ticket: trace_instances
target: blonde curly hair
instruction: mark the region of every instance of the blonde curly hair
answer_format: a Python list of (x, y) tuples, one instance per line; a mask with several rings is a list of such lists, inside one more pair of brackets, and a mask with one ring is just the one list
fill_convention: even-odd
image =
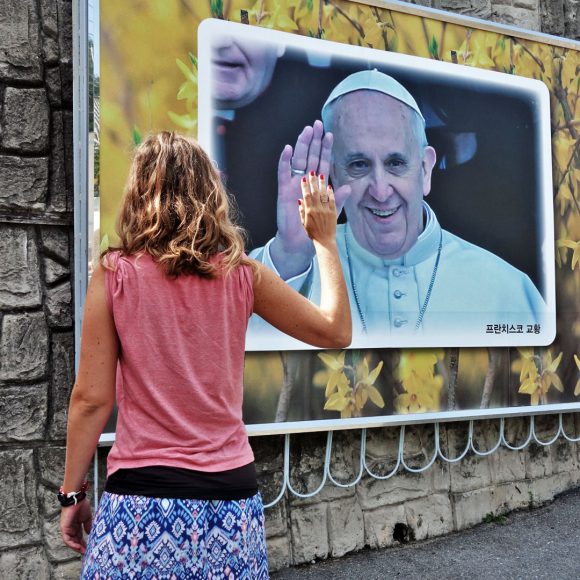
[[(222, 183), (218, 172), (208, 155), (195, 140), (172, 132), (165, 131), (147, 137), (136, 150), (125, 190), (117, 223), (120, 245), (103, 253), (103, 258), (110, 250), (120, 250), (123, 255), (150, 254), (163, 268), (167, 275), (196, 274), (206, 277), (213, 277), (220, 273), (228, 272), (241, 263), (250, 263), (244, 255), (245, 231), (234, 223), (234, 207)], [(221, 257), (219, 261), (209, 259), (217, 254)]]

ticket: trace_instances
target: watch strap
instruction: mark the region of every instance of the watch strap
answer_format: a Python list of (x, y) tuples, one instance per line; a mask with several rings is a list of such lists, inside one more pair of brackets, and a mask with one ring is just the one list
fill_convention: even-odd
[(66, 493), (65, 494), (62, 487), (58, 491), (57, 497), (59, 502), (62, 507), (67, 507), (78, 504), (78, 503), (86, 498), (86, 493), (88, 489), (89, 485), (86, 480), (81, 486), (80, 490)]

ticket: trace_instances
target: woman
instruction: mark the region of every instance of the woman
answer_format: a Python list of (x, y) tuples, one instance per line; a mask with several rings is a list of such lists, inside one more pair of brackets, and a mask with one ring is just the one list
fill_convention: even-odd
[[(242, 389), (245, 329), (252, 311), (293, 337), (322, 348), (347, 347), (351, 338), (350, 308), (335, 243), (336, 213), (332, 189), (313, 172), (301, 180), (303, 199), (298, 202), (303, 223), (316, 248), (323, 284), (321, 306), (317, 307), (289, 287), (279, 277), (244, 254), (242, 231), (231, 222), (229, 200), (211, 160), (194, 140), (165, 132), (147, 138), (136, 152), (122, 204), (118, 225), (120, 247), (105, 253), (90, 282), (85, 303), (79, 370), (70, 401), (65, 476), (60, 492), (62, 537), (69, 547), (84, 554), (82, 578), (268, 578), (261, 497), (258, 492), (252, 453), (242, 420)], [(86, 494), (85, 478), (100, 435), (117, 398), (118, 409), (116, 440), (108, 456), (108, 476), (94, 524)], [(91, 531), (86, 545), (82, 533)]]

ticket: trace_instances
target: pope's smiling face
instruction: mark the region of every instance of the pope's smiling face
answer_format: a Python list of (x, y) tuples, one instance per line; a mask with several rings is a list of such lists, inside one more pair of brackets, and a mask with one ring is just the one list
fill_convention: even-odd
[(430, 191), (432, 170), (436, 158), (434, 149), (424, 145), (414, 117), (416, 113), (408, 106), (393, 98), (376, 91), (360, 90), (345, 95), (333, 105), (331, 129), (334, 135), (332, 171), (331, 175), (336, 190), (340, 185), (349, 184), (352, 192), (344, 206), (348, 222), (358, 243), (367, 250), (384, 259), (398, 258), (407, 252), (415, 243), (423, 228), (422, 200)]
[(212, 49), (213, 94), (218, 108), (229, 109), (242, 107), (252, 102), (266, 89), (271, 80), (277, 59), (277, 52), (270, 47), (256, 42), (235, 40), (226, 36), (215, 40)]

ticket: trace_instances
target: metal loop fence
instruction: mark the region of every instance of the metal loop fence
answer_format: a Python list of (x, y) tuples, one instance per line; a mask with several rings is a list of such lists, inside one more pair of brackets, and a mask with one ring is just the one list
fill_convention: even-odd
[[(449, 464), (460, 462), (470, 453), (480, 457), (489, 456), (501, 447), (514, 451), (521, 451), (532, 443), (545, 447), (552, 445), (560, 438), (572, 443), (580, 442), (580, 437), (569, 436), (564, 428), (563, 414), (559, 412), (556, 433), (547, 440), (540, 439), (536, 431), (536, 419), (532, 414), (529, 418), (527, 434), (522, 443), (510, 442), (506, 436), (506, 417), (499, 418), (497, 441), (488, 449), (481, 449), (475, 442), (474, 428), (475, 420), (469, 420), (465, 446), (460, 454), (455, 457), (450, 457), (444, 452), (441, 442), (441, 422), (433, 422), (433, 450), (425, 464), (420, 466), (409, 465), (409, 460), (405, 458), (406, 426), (400, 425), (395, 464), (388, 473), (377, 473), (369, 466), (367, 458), (367, 428), (361, 429), (359, 446), (358, 469), (352, 480), (346, 482), (338, 481), (332, 473), (332, 464), (334, 431), (328, 431), (323, 466), (319, 484), (311, 491), (298, 491), (292, 483), (291, 470), (291, 434), (285, 434), (284, 441), (282, 484), (274, 499), (264, 505), (266, 509), (274, 507), (288, 493), (302, 499), (311, 498), (318, 494), (328, 482), (337, 487), (348, 488), (357, 485), (365, 474), (376, 480), (386, 480), (392, 477), (402, 469), (414, 474), (423, 473), (432, 467), (438, 459)], [(99, 478), (98, 455), (96, 452), (93, 467), (95, 510), (98, 502), (98, 484)], [(387, 457), (384, 464), (388, 464), (392, 458)], [(423, 449), (421, 454), (428, 456)]]
[(284, 459), (282, 485), (276, 497), (270, 502), (265, 504), (265, 508), (273, 508), (288, 492), (300, 498), (310, 498), (319, 493), (327, 482), (342, 488), (352, 487), (359, 483), (365, 473), (376, 480), (385, 480), (391, 478), (402, 469), (412, 473), (422, 473), (431, 468), (438, 459), (449, 464), (457, 463), (464, 459), (470, 452), (479, 457), (486, 457), (497, 451), (501, 447), (514, 451), (521, 451), (532, 443), (545, 447), (553, 444), (561, 437), (571, 443), (580, 442), (580, 437), (574, 437), (567, 434), (563, 422), (563, 414), (559, 412), (557, 429), (554, 435), (547, 440), (540, 439), (537, 434), (535, 416), (530, 416), (527, 433), (522, 443), (509, 442), (506, 433), (506, 419), (502, 417), (499, 421), (497, 441), (488, 449), (482, 449), (475, 443), (474, 426), (475, 420), (469, 421), (465, 446), (460, 454), (455, 457), (450, 457), (444, 452), (441, 442), (441, 423), (437, 422), (433, 423), (434, 437), (434, 449), (427, 462), (421, 466), (412, 466), (405, 457), (406, 425), (400, 425), (396, 460), (393, 468), (386, 473), (377, 473), (370, 468), (367, 461), (367, 428), (360, 429), (360, 437), (358, 471), (352, 481), (346, 483), (337, 481), (331, 471), (333, 440), (333, 430), (327, 433), (326, 449), (320, 484), (312, 491), (297, 492), (291, 484), (290, 459), (290, 451), (291, 435), (286, 433), (284, 440)]

